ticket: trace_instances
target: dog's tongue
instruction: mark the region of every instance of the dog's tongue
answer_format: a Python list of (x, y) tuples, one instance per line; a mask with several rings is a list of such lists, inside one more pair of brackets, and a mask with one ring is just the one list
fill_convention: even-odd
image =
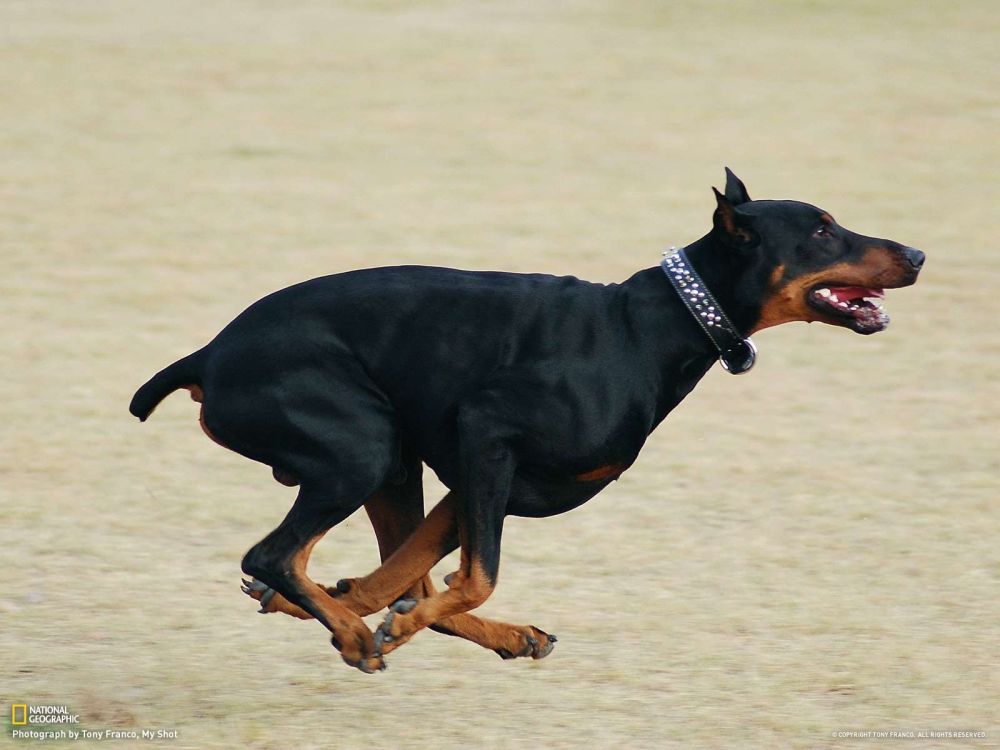
[(844, 300), (875, 297), (880, 298), (884, 297), (884, 290), (880, 288), (848, 287), (842, 287), (838, 288), (831, 288), (831, 292), (836, 295), (838, 299)]

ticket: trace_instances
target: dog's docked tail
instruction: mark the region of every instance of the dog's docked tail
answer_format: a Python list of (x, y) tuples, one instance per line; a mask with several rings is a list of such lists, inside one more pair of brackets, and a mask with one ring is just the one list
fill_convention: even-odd
[(144, 422), (156, 407), (167, 395), (184, 386), (200, 385), (202, 365), (205, 350), (201, 349), (173, 363), (155, 375), (137, 390), (129, 406), (130, 413)]

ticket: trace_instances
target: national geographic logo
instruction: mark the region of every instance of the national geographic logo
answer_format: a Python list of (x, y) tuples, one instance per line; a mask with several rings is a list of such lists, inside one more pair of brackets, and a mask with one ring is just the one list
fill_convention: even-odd
[(10, 705), (10, 737), (15, 740), (33, 740), (41, 742), (53, 741), (57, 742), (74, 741), (148, 741), (177, 740), (181, 734), (175, 729), (153, 728), (83, 728), (78, 726), (81, 722), (80, 715), (71, 712), (68, 706), (48, 704), (42, 705), (21, 703)]
[(80, 724), (80, 718), (78, 714), (71, 713), (68, 707), (63, 705), (12, 704), (11, 709), (11, 726)]

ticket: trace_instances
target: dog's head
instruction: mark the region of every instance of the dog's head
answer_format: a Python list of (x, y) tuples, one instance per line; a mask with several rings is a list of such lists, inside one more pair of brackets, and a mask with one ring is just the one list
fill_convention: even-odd
[(854, 233), (839, 225), (830, 214), (810, 204), (794, 201), (752, 200), (742, 182), (728, 168), (725, 194), (715, 191), (718, 204), (714, 214), (712, 237), (730, 252), (741, 255), (744, 281), (737, 286), (756, 297), (760, 312), (753, 331), (792, 321), (819, 321), (848, 328), (863, 335), (885, 330), (889, 320), (881, 304), (885, 289), (903, 287), (915, 283), (925, 257), (923, 252), (890, 240), (873, 238)]

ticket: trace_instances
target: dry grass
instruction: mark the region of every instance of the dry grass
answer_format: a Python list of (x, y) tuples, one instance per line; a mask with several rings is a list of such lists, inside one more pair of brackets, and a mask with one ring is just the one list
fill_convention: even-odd
[[(0, 604), (0, 702), (67, 703), (91, 726), (176, 727), (184, 748), (407, 747), (862, 747), (873, 743), (830, 738), (841, 729), (987, 729), (990, 739), (960, 743), (906, 741), (906, 748), (1000, 744), (998, 478), (997, 187), (997, 32), (993, 3), (826, 2), (419, 2), (9, 2), (0, 6), (0, 305), (3, 327), (0, 566), (6, 587)], [(659, 431), (625, 478), (588, 506), (556, 519), (509, 522), (500, 589), (484, 609), (560, 633), (559, 648), (543, 663), (504, 663), (468, 644), (426, 633), (395, 654), (386, 675), (366, 676), (342, 666), (316, 624), (256, 615), (238, 589), (240, 555), (281, 518), (292, 497), (260, 467), (214, 447), (200, 434), (191, 402), (175, 396), (142, 428), (125, 413), (131, 390), (154, 370), (200, 345), (246, 304), (272, 289), (321, 273), (402, 262), (557, 272), (614, 281), (655, 262), (662, 246), (691, 240), (705, 230), (723, 163), (734, 167), (757, 197), (796, 197), (824, 205), (848, 227), (922, 246), (931, 258), (919, 286), (890, 295), (893, 328), (871, 339), (820, 326), (794, 325), (760, 335), (760, 368), (744, 379), (715, 372)], [(364, 572), (377, 561), (368, 524), (355, 516), (317, 550), (313, 571), (321, 581)]]

